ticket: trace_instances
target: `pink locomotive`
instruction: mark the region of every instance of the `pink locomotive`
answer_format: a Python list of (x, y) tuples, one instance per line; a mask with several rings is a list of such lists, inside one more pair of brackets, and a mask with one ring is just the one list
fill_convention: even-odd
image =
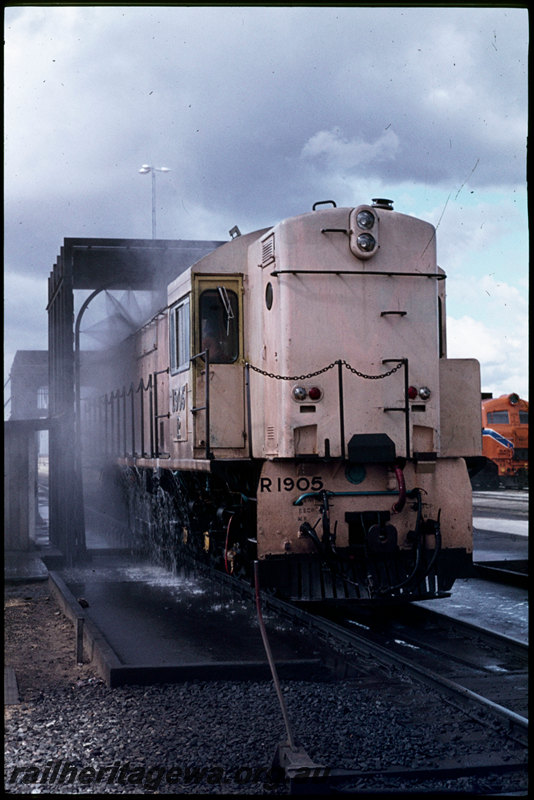
[[(127, 494), (130, 524), (137, 545), (169, 563), (177, 563), (184, 552), (209, 562), (237, 577), (247, 577), (258, 560), (262, 586), (294, 601), (324, 601), (378, 604), (445, 596), (456, 578), (470, 574), (472, 551), (472, 497), (465, 459), (481, 454), (480, 378), (478, 361), (446, 357), (445, 274), (437, 265), (435, 231), (430, 223), (394, 211), (392, 201), (379, 199), (353, 208), (339, 208), (331, 201), (315, 204), (313, 211), (285, 220), (274, 227), (236, 236), (178, 275), (168, 286), (167, 305), (122, 346), (105, 399), (93, 400), (84, 433), (93, 448), (100, 442), (120, 471)], [(105, 424), (95, 404), (106, 403)]]

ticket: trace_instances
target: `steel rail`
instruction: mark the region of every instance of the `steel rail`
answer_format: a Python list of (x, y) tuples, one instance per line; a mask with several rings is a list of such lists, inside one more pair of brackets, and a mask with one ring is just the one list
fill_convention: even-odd
[(507, 727), (510, 733), (517, 737), (522, 744), (528, 740), (528, 719), (446, 677), (416, 663), (400, 654), (366, 638), (353, 631), (349, 631), (335, 623), (312, 615), (276, 598), (267, 595), (264, 602), (279, 612), (298, 619), (304, 625), (335, 640), (342, 641), (364, 655), (370, 654), (383, 664), (389, 666), (393, 664), (403, 668), (426, 684), (439, 689), (463, 711), (472, 715), (479, 721), (477, 714), (482, 709)]
[[(418, 665), (378, 644), (372, 642), (352, 631), (260, 590), (244, 580), (234, 578), (194, 559), (186, 557), (183, 562), (206, 574), (231, 592), (249, 601), (260, 603), (265, 608), (300, 625), (318, 635), (324, 645), (333, 640), (342, 642), (368, 658), (370, 654), (389, 668), (392, 664), (406, 670), (417, 680), (438, 690), (448, 702), (480, 723), (480, 712), (486, 712), (490, 718), (506, 728), (509, 736), (524, 746), (528, 746), (528, 720), (521, 716), (454, 682)], [(416, 791), (418, 782), (452, 780), (475, 776), (479, 777), (527, 772), (528, 761), (503, 759), (495, 752), (490, 758), (469, 756), (464, 760), (421, 768), (388, 768), (376, 770), (343, 769), (315, 764), (300, 748), (294, 751), (289, 742), (279, 744), (273, 762), (273, 772), (282, 775), (288, 784), (290, 794), (324, 794), (333, 792), (342, 794), (346, 792), (405, 794), (409, 785), (411, 793)], [(379, 781), (380, 787), (362, 788), (361, 783)], [(402, 781), (404, 785), (401, 789), (390, 785), (391, 780)], [(345, 659), (350, 666), (350, 657), (336, 651), (336, 657)]]
[[(479, 714), (482, 710), (499, 723), (504, 725), (510, 735), (522, 744), (528, 742), (528, 719), (448, 678), (418, 664), (394, 651), (336, 623), (313, 614), (287, 601), (277, 598), (266, 592), (261, 592), (261, 601), (263, 606), (293, 621), (297, 621), (305, 628), (318, 634), (324, 640), (339, 641), (365, 656), (371, 655), (384, 665), (390, 667), (394, 665), (402, 668), (425, 684), (439, 690), (454, 705), (480, 722)], [(248, 598), (254, 600), (254, 590), (249, 584), (226, 575), (207, 565), (199, 565), (218, 581), (227, 585)], [(200, 564), (194, 560), (195, 567)]]

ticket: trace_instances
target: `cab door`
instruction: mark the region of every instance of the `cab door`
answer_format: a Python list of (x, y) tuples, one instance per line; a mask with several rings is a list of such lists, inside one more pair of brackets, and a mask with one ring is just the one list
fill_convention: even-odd
[[(211, 451), (245, 448), (245, 415), (242, 310), (242, 275), (200, 275), (194, 275), (194, 354), (192, 362), (194, 394), (194, 439), (196, 448), (207, 448)], [(205, 368), (209, 362), (209, 375)]]

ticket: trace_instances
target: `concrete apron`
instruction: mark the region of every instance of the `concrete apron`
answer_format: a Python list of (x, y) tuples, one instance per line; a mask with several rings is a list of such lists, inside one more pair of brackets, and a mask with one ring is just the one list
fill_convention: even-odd
[[(155, 586), (138, 579), (126, 580), (118, 569), (115, 576), (102, 579), (102, 570), (89, 567), (67, 575), (52, 571), (48, 574), (50, 589), (65, 614), (74, 624), (73, 655), (78, 662), (90, 660), (109, 687), (131, 684), (143, 685), (166, 682), (205, 681), (264, 681), (272, 677), (252, 605), (246, 608), (238, 602), (229, 612), (221, 610), (220, 605), (233, 602), (215, 597), (216, 589), (210, 589), (209, 596), (183, 591), (172, 585)], [(317, 680), (326, 678), (329, 672), (305, 638), (285, 625), (282, 629), (270, 625), (268, 635), (280, 678), (284, 680)]]

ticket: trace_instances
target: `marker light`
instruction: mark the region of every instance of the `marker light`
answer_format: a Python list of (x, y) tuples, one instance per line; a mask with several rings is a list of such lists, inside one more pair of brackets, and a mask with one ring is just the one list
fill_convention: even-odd
[(416, 387), (412, 386), (411, 385), (408, 389), (408, 395), (409, 399), (415, 399), (418, 395), (418, 391)]
[(307, 398), (307, 392), (305, 388), (301, 386), (296, 386), (293, 390), (293, 395), (296, 400), (301, 401)]
[(309, 389), (308, 394), (310, 400), (317, 401), (321, 398), (322, 394), (321, 390), (317, 387), (313, 387)]
[(431, 390), (428, 387), (424, 386), (419, 389), (419, 397), (424, 400), (430, 399), (429, 398), (431, 394)]

